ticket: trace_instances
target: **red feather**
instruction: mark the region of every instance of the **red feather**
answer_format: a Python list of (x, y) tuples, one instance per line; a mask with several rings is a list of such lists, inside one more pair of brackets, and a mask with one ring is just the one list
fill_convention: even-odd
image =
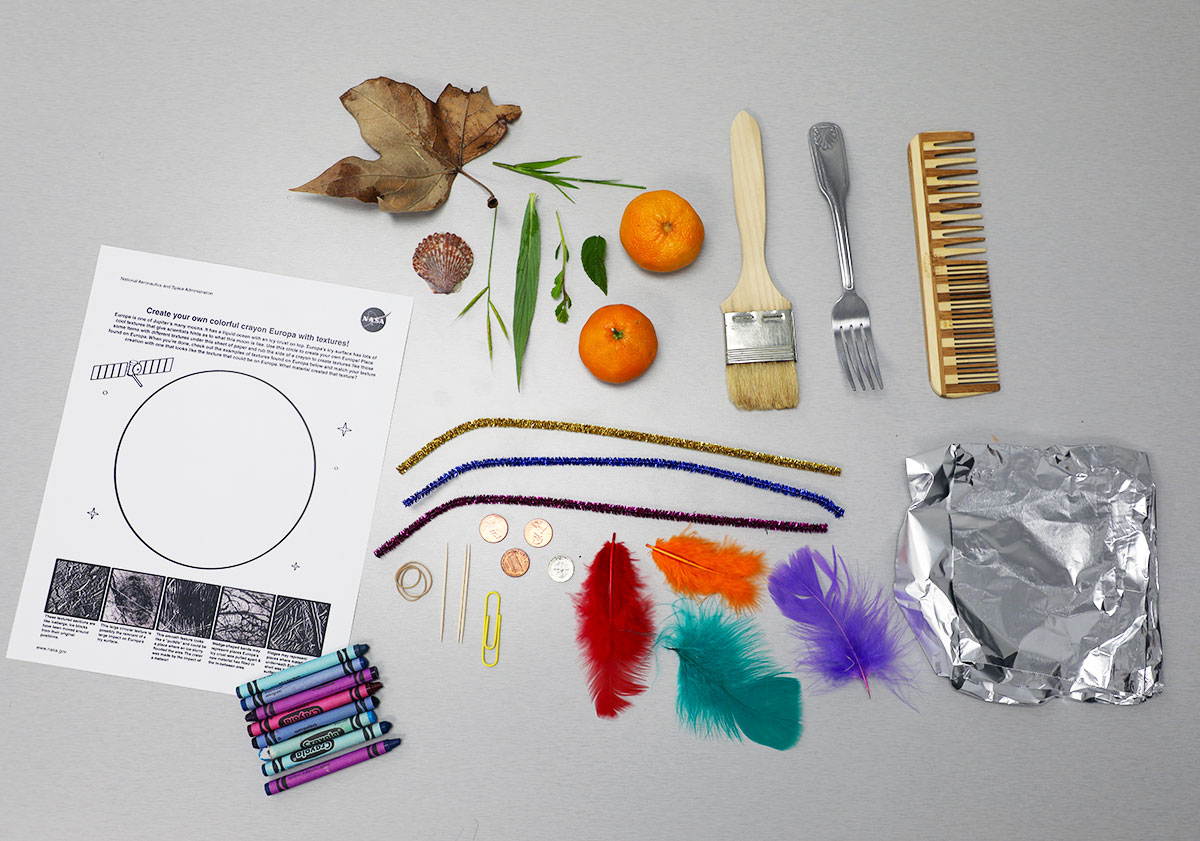
[(592, 561), (580, 591), (573, 596), (578, 621), (577, 640), (587, 667), (590, 689), (598, 716), (612, 718), (631, 705), (630, 697), (646, 691), (644, 677), (649, 667), (648, 657), (654, 641), (653, 603), (625, 545), (617, 542), (615, 533)]

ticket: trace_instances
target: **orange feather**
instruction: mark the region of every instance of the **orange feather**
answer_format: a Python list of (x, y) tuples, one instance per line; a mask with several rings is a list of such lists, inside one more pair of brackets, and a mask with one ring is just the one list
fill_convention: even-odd
[(652, 557), (673, 590), (682, 595), (692, 597), (721, 596), (732, 610), (740, 612), (754, 611), (760, 608), (761, 588), (758, 580), (766, 571), (764, 552), (748, 550), (728, 538), (719, 543), (701, 537), (689, 530), (666, 540), (659, 539), (654, 546), (647, 545), (652, 551)]

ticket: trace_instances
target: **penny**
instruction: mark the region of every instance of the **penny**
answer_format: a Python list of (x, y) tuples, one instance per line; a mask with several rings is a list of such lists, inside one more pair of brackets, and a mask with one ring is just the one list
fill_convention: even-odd
[(546, 520), (537, 518), (530, 521), (524, 528), (524, 536), (526, 541), (535, 548), (541, 548), (547, 545), (551, 540), (553, 536), (553, 530), (550, 524)]
[(484, 517), (480, 523), (479, 532), (482, 538), (486, 541), (492, 543), (497, 543), (504, 539), (508, 533), (508, 523), (503, 517), (497, 514), (489, 514)]
[(528, 571), (530, 564), (529, 555), (524, 551), (517, 548), (513, 548), (504, 552), (501, 561), (501, 568), (509, 577), (521, 577)]
[(565, 582), (573, 576), (574, 570), (574, 563), (572, 559), (565, 555), (559, 555), (552, 558), (548, 565), (548, 574), (551, 579), (556, 582), (561, 583)]

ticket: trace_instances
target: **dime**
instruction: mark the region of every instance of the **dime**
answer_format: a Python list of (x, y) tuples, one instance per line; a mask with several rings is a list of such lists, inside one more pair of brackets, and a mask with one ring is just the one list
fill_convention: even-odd
[(484, 517), (480, 523), (479, 532), (482, 538), (486, 541), (492, 543), (497, 543), (504, 539), (508, 533), (508, 523), (503, 517), (497, 514), (489, 514)]
[(519, 577), (524, 575), (528, 571), (530, 564), (529, 555), (524, 551), (517, 548), (513, 548), (504, 552), (501, 561), (501, 568), (509, 577)]
[(546, 520), (537, 518), (530, 521), (524, 528), (524, 536), (526, 541), (535, 548), (541, 548), (547, 545), (551, 540), (553, 536), (553, 530), (550, 524)]
[(561, 583), (565, 582), (573, 576), (574, 570), (574, 563), (572, 559), (565, 555), (559, 555), (552, 558), (548, 565), (548, 574), (551, 579), (556, 582)]

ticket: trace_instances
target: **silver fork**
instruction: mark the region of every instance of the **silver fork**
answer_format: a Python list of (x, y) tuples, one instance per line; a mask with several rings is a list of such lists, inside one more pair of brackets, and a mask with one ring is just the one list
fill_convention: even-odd
[(809, 133), (809, 145), (818, 185), (829, 204), (832, 215), (844, 292), (832, 309), (832, 328), (839, 361), (852, 390), (884, 389), (874, 346), (868, 306), (855, 290), (845, 206), (849, 185), (848, 167), (841, 128), (834, 123), (822, 122), (811, 126)]

